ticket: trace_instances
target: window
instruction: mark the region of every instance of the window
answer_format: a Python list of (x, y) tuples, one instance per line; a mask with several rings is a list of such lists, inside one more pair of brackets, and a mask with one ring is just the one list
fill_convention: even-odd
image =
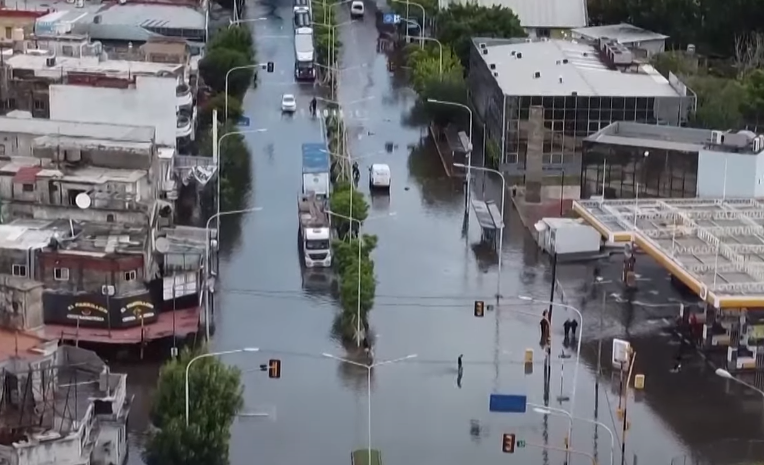
[(72, 46), (70, 45), (63, 45), (62, 48), (62, 55), (68, 57), (73, 57), (74, 55), (74, 51)]
[(55, 281), (68, 281), (69, 279), (69, 269), (67, 268), (54, 268), (53, 272), (54, 276)]
[(12, 274), (13, 276), (22, 277), (26, 277), (27, 275), (27, 269), (26, 265), (13, 264), (12, 267)]
[(129, 271), (125, 272), (124, 276), (124, 280), (127, 281), (132, 281), (136, 280), (136, 271), (134, 270)]
[(45, 102), (42, 100), (35, 99), (33, 103), (34, 107), (34, 110), (41, 110), (39, 111), (45, 110)]
[(7, 100), (7, 109), (12, 110), (16, 109), (16, 102), (15, 98), (10, 98), (8, 99)]
[(5, 146), (4, 144), (0, 144), (0, 156), (4, 156), (5, 154)]
[(25, 192), (34, 192), (35, 188), (34, 184), (22, 184), (22, 191)]
[(106, 222), (111, 223), (113, 223), (115, 220), (114, 214), (109, 213), (106, 217)]
[(12, 27), (5, 27), (5, 38), (8, 39), (12, 39), (13, 37), (13, 31)]

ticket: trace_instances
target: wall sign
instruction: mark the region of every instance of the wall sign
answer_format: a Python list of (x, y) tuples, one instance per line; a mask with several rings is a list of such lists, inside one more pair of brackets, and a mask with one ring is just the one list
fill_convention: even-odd
[(57, 324), (86, 327), (110, 328), (122, 328), (154, 323), (157, 319), (158, 314), (148, 291), (136, 295), (126, 296), (115, 296), (108, 298), (99, 294), (73, 294), (54, 292), (43, 292), (43, 304), (44, 322), (48, 324)]

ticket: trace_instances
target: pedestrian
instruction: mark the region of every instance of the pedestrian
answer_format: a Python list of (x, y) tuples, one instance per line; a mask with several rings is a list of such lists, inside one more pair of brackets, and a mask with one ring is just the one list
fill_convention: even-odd
[(571, 335), (573, 339), (577, 339), (577, 329), (579, 324), (575, 318), (573, 318), (570, 323)]
[(461, 354), (458, 356), (457, 363), (457, 367), (459, 372), (461, 372), (463, 368), (463, 354)]
[(564, 322), (564, 338), (566, 341), (569, 337), (571, 329), (571, 321), (572, 320), (568, 319)]
[(542, 346), (546, 344), (550, 334), (550, 323), (548, 319), (548, 314), (545, 309), (542, 314), (542, 318), (540, 321), (540, 333), (541, 338), (540, 342)]

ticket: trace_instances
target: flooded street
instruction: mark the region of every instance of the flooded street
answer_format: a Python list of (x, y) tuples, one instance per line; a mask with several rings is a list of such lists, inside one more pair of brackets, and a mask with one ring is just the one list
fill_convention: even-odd
[[(501, 448), (501, 433), (514, 433), (529, 444), (510, 459), (523, 464), (562, 464), (564, 453), (543, 451), (535, 445), (562, 447), (568, 424), (564, 417), (539, 415), (530, 408), (526, 414), (488, 413), (489, 393), (526, 394), (529, 402), (545, 403), (537, 321), (545, 305), (529, 305), (517, 297), (525, 294), (545, 301), (550, 297), (550, 261), (539, 252), (514, 210), (507, 206), (500, 304), (481, 318), (473, 317), (473, 301), (496, 304), (497, 258), (476, 249), (481, 234), (474, 216), (464, 230), (464, 194), (461, 181), (448, 179), (430, 144), (422, 141), (426, 129), (404, 124), (417, 95), (391, 77), (385, 55), (378, 52), (372, 7), (368, 4), (367, 18), (337, 29), (343, 43), (339, 95), (348, 127), (352, 152), (361, 166), (361, 190), (368, 194), (368, 166), (375, 162), (388, 164), (393, 174), (390, 196), (373, 196), (365, 231), (380, 237), (374, 256), (378, 287), (370, 325), (377, 335), (375, 362), (416, 354), (418, 358), (374, 369), (372, 390), (372, 447), (381, 450), (385, 465), (413, 463), (458, 464), (473, 462), (487, 465), (507, 462)], [(293, 83), (292, 3), (281, 0), (275, 7), (259, 3), (249, 6), (247, 17), (269, 19), (254, 23), (259, 62), (274, 61), (274, 74), (261, 73), (258, 89), (247, 94), (243, 104), (252, 128), (267, 131), (246, 136), (253, 155), (252, 191), (248, 206), (263, 209), (241, 218), (241, 239), (222, 264), (214, 350), (260, 347), (260, 353), (230, 355), (224, 360), (242, 367), (247, 413), (268, 413), (267, 417), (240, 418), (232, 429), (231, 464), (292, 465), (296, 463), (349, 464), (351, 450), (367, 447), (366, 372), (325, 357), (321, 353), (346, 355), (330, 331), (339, 306), (327, 288), (306, 283), (298, 256), (296, 203), (301, 183), (301, 144), (323, 141), (320, 120), (311, 118), (307, 109), (314, 87)], [(673, 292), (665, 273), (644, 262), (642, 290), (633, 305), (622, 303), (618, 283), (605, 284), (606, 312), (600, 329), (601, 289), (592, 289), (595, 263), (560, 265), (557, 273), (568, 303), (582, 310), (584, 344), (576, 392), (575, 416), (593, 418), (597, 346), (588, 342), (603, 334), (604, 384), (600, 390), (599, 419), (620, 436), (621, 425), (616, 416), (618, 379), (610, 377), (610, 339), (628, 333), (637, 353), (637, 373), (646, 374), (646, 388), (628, 407), (627, 464), (637, 455), (640, 464), (669, 464), (671, 458), (704, 448), (724, 438), (755, 438), (764, 435), (761, 399), (716, 377), (700, 357), (686, 361), (683, 373), (669, 374), (676, 348), (659, 329), (676, 315), (676, 305), (665, 297)], [(555, 307), (550, 407), (569, 409), (570, 402), (557, 403), (558, 395), (571, 395), (575, 358), (559, 361), (562, 323), (572, 312)], [(610, 463), (609, 433), (582, 422), (575, 425), (572, 447)], [(131, 370), (129, 381), (138, 396), (130, 426), (139, 432), (144, 426), (155, 369)], [(282, 379), (272, 380), (257, 368), (271, 358), (282, 359)], [(296, 94), (299, 111), (293, 116), (282, 116), (279, 104), (283, 93)], [(618, 255), (598, 265), (608, 281), (619, 277)], [(534, 348), (536, 363), (532, 374), (525, 374), (522, 361), (525, 348)], [(464, 378), (458, 387), (456, 360), (464, 354)], [(489, 178), (487, 196), (499, 199), (497, 187)], [(570, 465), (592, 463), (587, 457), (573, 455)], [(339, 6), (339, 24), (349, 19), (346, 6)], [(620, 444), (616, 436), (616, 462), (620, 463)], [(140, 463), (136, 452), (130, 462)]]

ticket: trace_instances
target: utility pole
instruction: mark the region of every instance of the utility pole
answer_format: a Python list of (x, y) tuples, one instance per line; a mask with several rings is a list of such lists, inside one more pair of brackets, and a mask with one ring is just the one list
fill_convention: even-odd
[(598, 341), (597, 370), (595, 378), (595, 403), (594, 418), (597, 419), (598, 415), (599, 393), (599, 385), (602, 372), (602, 348), (604, 329), (604, 315), (606, 304), (606, 300), (607, 294), (605, 290), (602, 286), (613, 282), (611, 281), (604, 281), (602, 277), (598, 276), (595, 279), (595, 285), (599, 285), (602, 296), (600, 311), (599, 332)]
[[(557, 269), (557, 263), (558, 259), (556, 249), (556, 244), (552, 244), (555, 249), (553, 254), (551, 288), (550, 293), (548, 313), (549, 322), (551, 327), (553, 309), (555, 298), (555, 291), (557, 279), (556, 277)], [(565, 174), (563, 169), (560, 175), (560, 185), (559, 208), (559, 214), (561, 218), (564, 211), (564, 186)]]

